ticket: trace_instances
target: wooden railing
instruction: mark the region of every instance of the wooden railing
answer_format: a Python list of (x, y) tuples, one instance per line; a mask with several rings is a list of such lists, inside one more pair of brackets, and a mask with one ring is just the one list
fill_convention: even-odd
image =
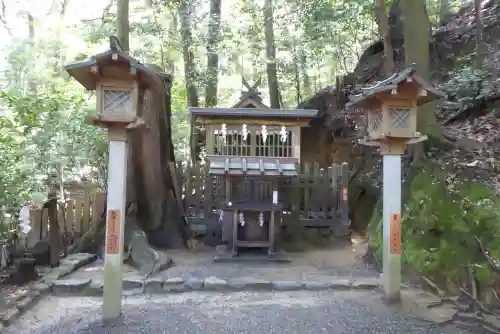
[[(97, 226), (104, 213), (106, 202), (106, 193), (98, 192), (71, 199), (66, 200), (64, 205), (57, 204), (57, 220), (60, 231), (60, 236), (63, 244), (66, 248), (70, 247), (77, 242), (82, 235), (90, 229)], [(18, 222), (11, 223), (11, 229), (17, 237), (14, 243), (16, 247), (20, 250), (32, 247), (40, 241), (47, 241), (50, 227), (49, 222), (49, 208), (35, 209), (30, 211), (31, 230), (26, 234), (21, 233)]]
[[(345, 226), (349, 225), (347, 196), (348, 180), (348, 163), (330, 165), (327, 169), (320, 168), (318, 164), (306, 164), (295, 166), (299, 177), (284, 179), (280, 183), (280, 196), (291, 220), (300, 220), (304, 226), (313, 227), (331, 226), (335, 224)], [(182, 176), (184, 212), (188, 218), (196, 218), (207, 217), (214, 214), (215, 202), (212, 194), (217, 194), (221, 183), (209, 175), (207, 166), (196, 165), (183, 168)]]

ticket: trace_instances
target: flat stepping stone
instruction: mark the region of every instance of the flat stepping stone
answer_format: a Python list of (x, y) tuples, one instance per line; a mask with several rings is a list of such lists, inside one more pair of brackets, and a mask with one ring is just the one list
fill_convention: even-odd
[(204, 281), (204, 290), (223, 290), (228, 288), (227, 281), (216, 277), (212, 276), (207, 278)]
[(240, 278), (231, 279), (227, 282), (228, 286), (232, 289), (239, 290), (270, 290), (273, 286), (272, 282), (263, 279), (249, 278), (244, 277)]
[(273, 284), (273, 288), (274, 290), (283, 291), (292, 291), (299, 290), (305, 286), (302, 282), (294, 281), (274, 281)]
[(186, 290), (187, 288), (184, 284), (184, 279), (179, 277), (173, 277), (175, 278), (170, 278), (166, 279), (163, 283), (163, 291), (168, 292), (182, 292)]
[(89, 279), (65, 279), (61, 280), (54, 280), (52, 290), (55, 295), (67, 295), (82, 294), (90, 283), (92, 281)]

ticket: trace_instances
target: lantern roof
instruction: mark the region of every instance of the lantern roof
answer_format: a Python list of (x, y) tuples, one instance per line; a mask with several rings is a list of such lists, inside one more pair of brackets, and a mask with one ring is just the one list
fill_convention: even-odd
[(417, 73), (416, 65), (412, 64), (404, 69), (395, 73), (385, 80), (378, 82), (372, 86), (361, 88), (361, 94), (355, 95), (349, 97), (350, 101), (346, 106), (346, 108), (350, 108), (357, 107), (362, 108), (374, 99), (383, 99), (380, 95), (385, 94), (406, 85), (427, 91), (425, 94), (416, 94), (416, 101), (418, 106), (425, 104), (438, 99), (444, 98), (445, 94), (436, 89), (419, 75)]
[[(124, 51), (118, 40), (115, 36), (110, 36), (110, 47), (107, 51), (91, 56), (88, 60), (75, 63), (65, 66), (65, 70), (74, 78), (88, 90), (95, 90), (100, 77), (99, 73), (93, 73), (91, 70), (97, 66), (100, 73), (104, 67), (119, 66), (122, 70), (123, 76), (132, 73), (135, 80), (151, 89), (153, 89), (161, 92), (165, 92), (165, 81), (170, 82), (172, 77), (147, 65), (141, 63)], [(106, 77), (105, 73), (103, 76)]]

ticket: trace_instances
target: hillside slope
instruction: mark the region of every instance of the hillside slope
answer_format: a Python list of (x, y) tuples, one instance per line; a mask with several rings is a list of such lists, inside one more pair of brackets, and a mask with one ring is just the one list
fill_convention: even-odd
[[(462, 286), (490, 305), (500, 306), (500, 269), (492, 258), (500, 258), (500, 248), (498, 244), (500, 213), (500, 119), (500, 40), (500, 1), (486, 0), (483, 4), (483, 14), (488, 55), (481, 70), (475, 70), (473, 66), (475, 59), (475, 18), (472, 4), (463, 8), (445, 24), (434, 32), (431, 43), (433, 72), (432, 83), (447, 94), (447, 100), (437, 105), (435, 112), (443, 128), (443, 137), (425, 142), (428, 159), (417, 167), (408, 155), (403, 158), (403, 200), (405, 207), (403, 215), (404, 261), (420, 275), (435, 280), (448, 291), (460, 294)], [(354, 71), (345, 77), (343, 86), (328, 86), (300, 105), (307, 108), (317, 108), (324, 117), (322, 130), (331, 132), (334, 142), (350, 150), (351, 181), (349, 191), (350, 216), (354, 229), (363, 230), (368, 226), (372, 244), (379, 252), (381, 244), (381, 210), (380, 206), (381, 182), (381, 158), (376, 149), (359, 146), (357, 140), (364, 130), (363, 117), (358, 114), (347, 113), (338, 103), (348, 94), (355, 93), (360, 86), (371, 84), (381, 79), (382, 52), (380, 41), (366, 49)], [(404, 68), (404, 50), (401, 43), (395, 43), (397, 68)], [(469, 288), (471, 274), (478, 283), (474, 293)]]

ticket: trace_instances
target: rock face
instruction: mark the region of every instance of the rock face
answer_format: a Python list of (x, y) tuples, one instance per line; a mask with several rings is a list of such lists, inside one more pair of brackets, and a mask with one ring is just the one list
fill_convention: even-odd
[(127, 222), (125, 242), (129, 256), (135, 266), (136, 265), (139, 269), (140, 273), (143, 275), (150, 275), (165, 269), (167, 268), (172, 264), (172, 260), (163, 253), (158, 251), (151, 247), (146, 233), (133, 222)]

